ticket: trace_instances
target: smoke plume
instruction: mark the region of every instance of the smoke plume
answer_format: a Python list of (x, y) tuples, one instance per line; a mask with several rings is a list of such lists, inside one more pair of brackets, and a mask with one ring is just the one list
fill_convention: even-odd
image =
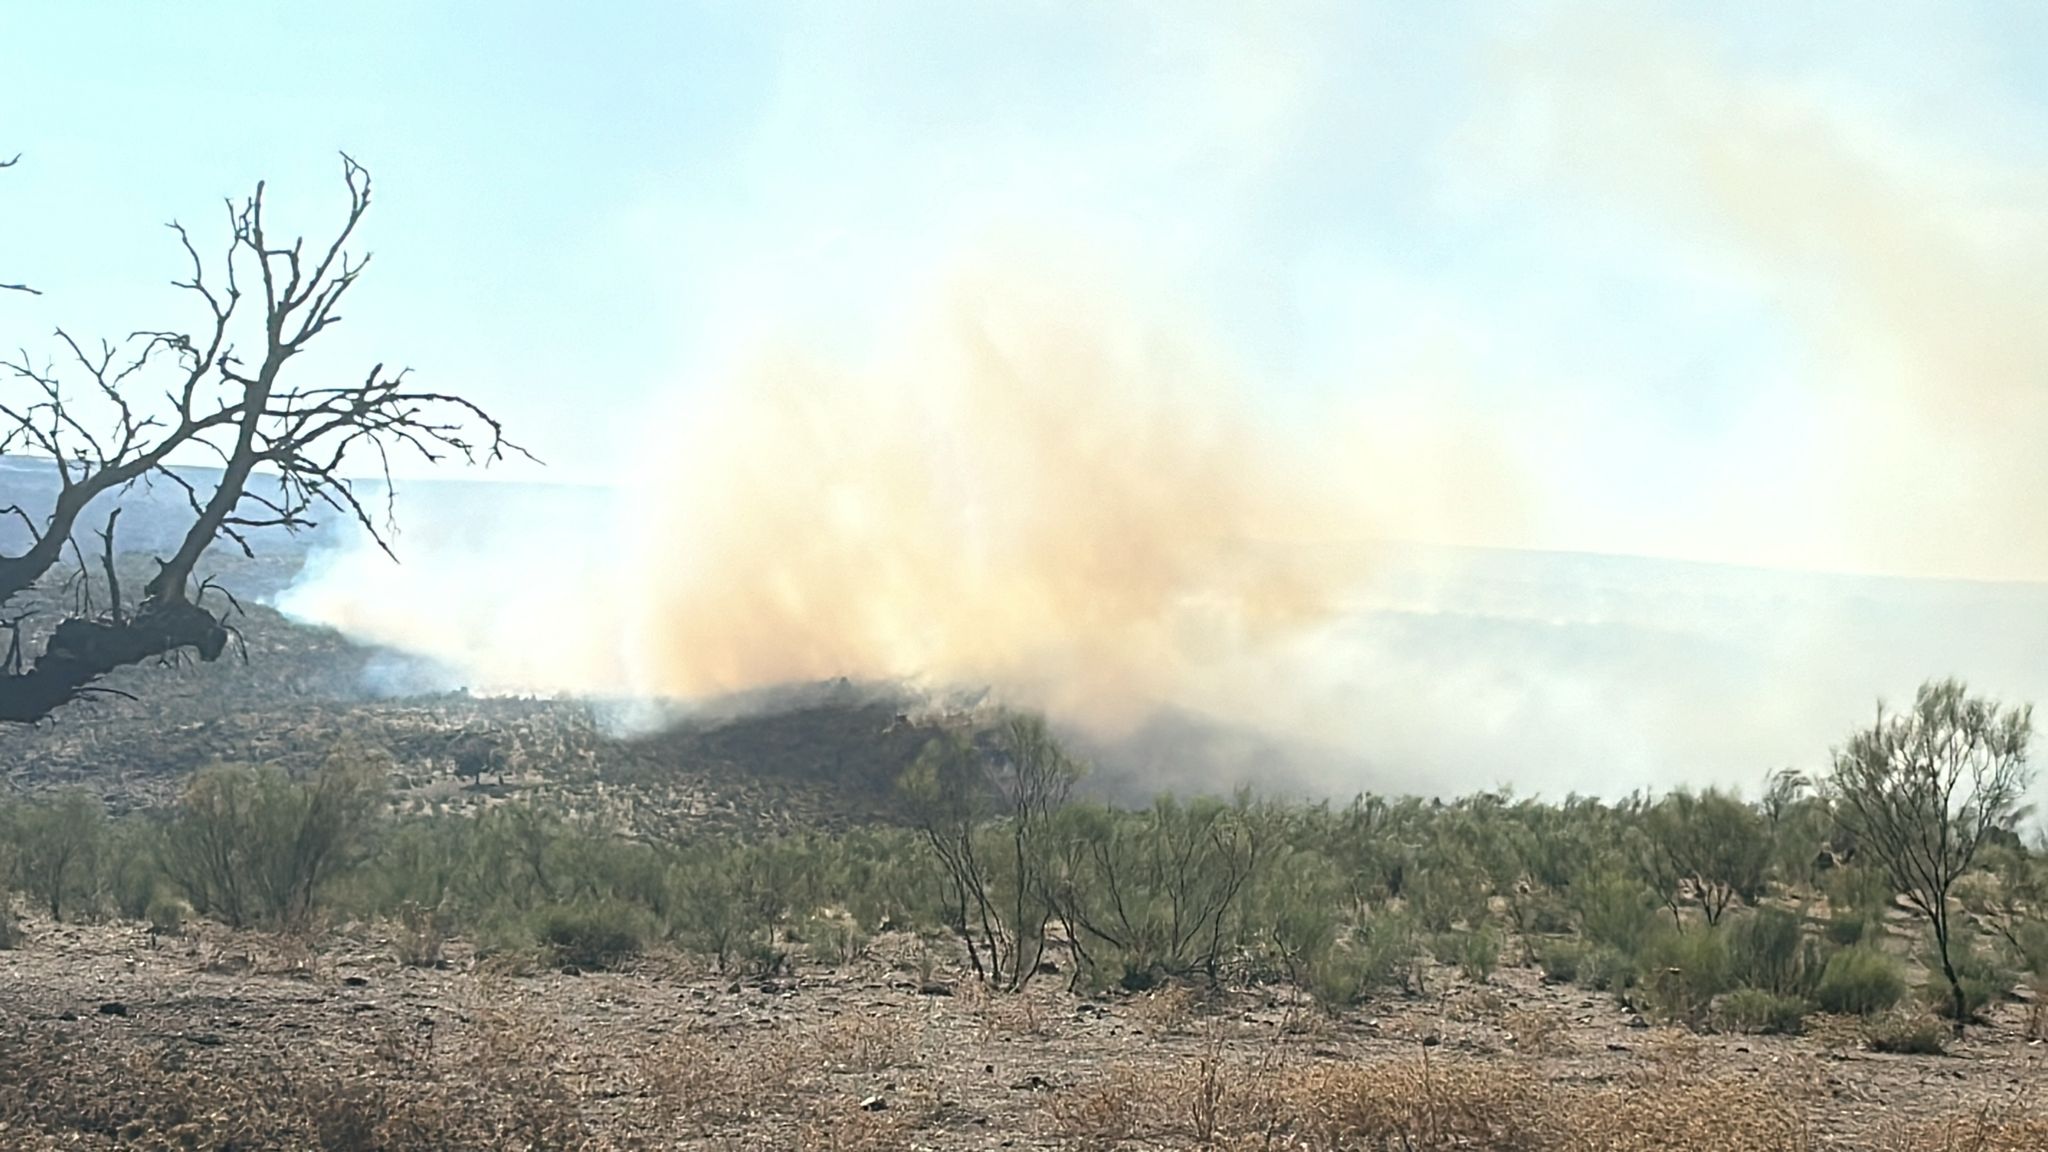
[(1345, 607), (1366, 573), (1372, 533), (1337, 436), (1276, 427), (1205, 354), (1087, 294), (1014, 274), (953, 275), (871, 361), (860, 364), (784, 348), (756, 354), (736, 378), (656, 424), (634, 483), (593, 508), (524, 509), (521, 557), (487, 517), (426, 511), (428, 554), (396, 567), (361, 549), (325, 558), (288, 601), (292, 610), (466, 669), (471, 687), (699, 699), (836, 677), (945, 687), (981, 686), (1107, 735), (1126, 730), (1166, 706), (1242, 721), (1274, 717), (1273, 670)]

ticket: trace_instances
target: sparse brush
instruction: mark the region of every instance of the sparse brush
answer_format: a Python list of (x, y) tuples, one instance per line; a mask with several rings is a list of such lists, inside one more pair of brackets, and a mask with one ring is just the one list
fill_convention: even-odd
[(395, 957), (402, 966), (433, 969), (444, 966), (446, 936), (442, 915), (409, 901), (399, 911), (393, 942)]

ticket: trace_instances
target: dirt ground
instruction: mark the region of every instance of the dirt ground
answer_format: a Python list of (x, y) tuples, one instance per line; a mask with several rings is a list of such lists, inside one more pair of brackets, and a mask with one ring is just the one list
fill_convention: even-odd
[[(1417, 1147), (1784, 1148), (1945, 1147), (1927, 1133), (1958, 1118), (2010, 1118), (2042, 1103), (2047, 1046), (2024, 1039), (2024, 1005), (2007, 1005), (1944, 1057), (1885, 1056), (1862, 1050), (1854, 1025), (1818, 1021), (1805, 1037), (1703, 1036), (1646, 1025), (1607, 996), (1543, 982), (1533, 969), (1504, 968), (1482, 987), (1433, 971), (1430, 996), (1389, 999), (1334, 1020), (1280, 993), (1167, 991), (1089, 999), (1047, 975), (1019, 996), (988, 996), (908, 938), (883, 938), (865, 959), (840, 969), (801, 965), (791, 977), (734, 980), (680, 959), (645, 957), (627, 972), (504, 974), (452, 947), (444, 969), (403, 968), (390, 941), (367, 929), (335, 935), (315, 950), (285, 939), (206, 928), (159, 941), (137, 925), (72, 926), (29, 921), (25, 946), (0, 954), (0, 1018), (6, 1021), (0, 1147), (395, 1147), (398, 1113), (423, 1109), (492, 1135), (478, 1147), (760, 1148), (1381, 1147), (1324, 1114), (1349, 1093), (1389, 1114), (1387, 1140), (1405, 1123)], [(1551, 1099), (1585, 1103), (1566, 1128), (1638, 1125), (1634, 1140), (1576, 1138), (1554, 1146), (1459, 1132), (1449, 1113), (1516, 1109)], [(283, 1099), (317, 1096), (317, 1138), (293, 1132)], [(166, 1105), (138, 1083), (172, 1077), (191, 1100)]]

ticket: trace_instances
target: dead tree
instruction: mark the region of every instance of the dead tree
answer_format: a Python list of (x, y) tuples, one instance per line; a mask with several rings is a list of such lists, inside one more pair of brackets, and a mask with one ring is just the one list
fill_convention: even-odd
[[(343, 154), (348, 211), (330, 243), (309, 249), (302, 237), (283, 242), (266, 231), (264, 183), (243, 202), (229, 201), (226, 255), (211, 269), (182, 224), (170, 223), (190, 266), (189, 278), (173, 282), (204, 307), (196, 329), (136, 331), (126, 341), (87, 347), (60, 329), (61, 365), (37, 364), (24, 353), (0, 364), (0, 449), (49, 460), (59, 492), (39, 518), (19, 506), (0, 510), (25, 524), (32, 544), (18, 555), (0, 555), (0, 607), (28, 591), (59, 563), (87, 506), (145, 480), (169, 482), (184, 491), (193, 518), (173, 556), (161, 558), (132, 610), (121, 603), (118, 581), (110, 580), (107, 610), (59, 619), (32, 657), (19, 614), (3, 622), (12, 635), (0, 682), (0, 722), (32, 722), (97, 691), (101, 678), (120, 667), (191, 652), (204, 662), (219, 659), (233, 635), (224, 617), (202, 603), (212, 585), (194, 575), (209, 547), (222, 540), (253, 556), (249, 532), (262, 528), (302, 531), (324, 511), (351, 518), (389, 553), (391, 452), (487, 463), (524, 451), (505, 439), (499, 421), (463, 397), (412, 388), (407, 373), (374, 366), (356, 384), (295, 383), (286, 368), (321, 333), (341, 320), (339, 306), (369, 264), (348, 250), (372, 200), (368, 170)], [(343, 466), (374, 465), (385, 501), (379, 516)], [(219, 467), (219, 480), (207, 492), (172, 465), (197, 458)], [(110, 515), (102, 544), (111, 558), (114, 520)]]

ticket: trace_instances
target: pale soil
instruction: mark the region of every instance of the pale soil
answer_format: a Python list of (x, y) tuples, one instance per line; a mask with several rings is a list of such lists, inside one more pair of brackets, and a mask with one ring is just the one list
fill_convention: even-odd
[[(1086, 999), (1067, 992), (1062, 977), (1042, 977), (1021, 997), (987, 997), (942, 966), (949, 996), (921, 992), (913, 941), (887, 938), (865, 959), (839, 971), (803, 963), (791, 978), (733, 980), (681, 960), (646, 958), (624, 973), (502, 975), (471, 963), (458, 947), (441, 971), (400, 967), (388, 942), (367, 930), (335, 935), (314, 954), (269, 937), (209, 929), (155, 943), (135, 925), (59, 926), (31, 920), (24, 948), (0, 954), (0, 1021), (66, 1057), (59, 1068), (8, 1068), (23, 1092), (55, 1090), (38, 1077), (64, 1077), (71, 1091), (119, 1059), (194, 1072), (202, 1083), (277, 1082), (279, 1091), (361, 1077), (462, 1095), (504, 1095), (503, 1108), (540, 1107), (599, 1147), (1070, 1148), (1101, 1129), (1100, 1109), (1153, 1115), (1130, 1133), (1148, 1146), (1192, 1146), (1174, 1099), (1207, 1057), (1246, 1084), (1321, 1065), (1412, 1064), (1464, 1070), (1568, 1092), (1719, 1082), (1781, 1099), (1803, 1116), (1817, 1148), (1878, 1148), (1923, 1123), (1959, 1112), (2040, 1105), (2048, 1047), (2024, 1038), (2025, 1005), (2007, 1004), (1946, 1057), (1889, 1057), (1861, 1050), (1854, 1025), (1819, 1021), (1807, 1037), (1700, 1036), (1642, 1025), (1610, 997), (1543, 983), (1531, 969), (1504, 969), (1482, 988), (1433, 971), (1434, 996), (1383, 1000), (1336, 1021), (1266, 991), (1222, 993), (1199, 1005), (1188, 992)], [(119, 1136), (54, 1132), (47, 1146), (113, 1147)], [(18, 1125), (0, 1132), (6, 1148), (41, 1145)]]

